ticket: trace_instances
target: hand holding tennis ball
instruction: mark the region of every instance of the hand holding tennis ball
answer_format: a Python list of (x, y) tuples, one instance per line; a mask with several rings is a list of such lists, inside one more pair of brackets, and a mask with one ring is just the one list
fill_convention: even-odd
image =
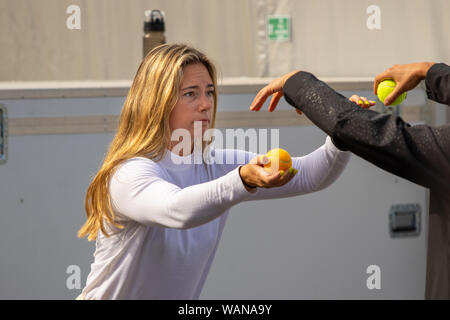
[(385, 97), (384, 101), (382, 100), (385, 105), (390, 105), (392, 100), (402, 94), (415, 88), (421, 81), (425, 79), (427, 74), (429, 70), (434, 64), (434, 62), (414, 62), (416, 63), (404, 64), (398, 64), (391, 67), (376, 76), (374, 80), (373, 88), (373, 92), (377, 95), (378, 87), (381, 82), (388, 79), (395, 82), (396, 85), (395, 88), (390, 95)]
[[(395, 81), (391, 80), (384, 80), (378, 84), (377, 91), (377, 95), (380, 101), (384, 103), (385, 103), (385, 99), (393, 92), (396, 86), (396, 85)], [(396, 99), (388, 105), (394, 106), (398, 105), (403, 102), (403, 101), (406, 97), (406, 92), (401, 93), (403, 94), (398, 95)]]
[(249, 163), (239, 168), (239, 173), (243, 183), (247, 190), (257, 187), (269, 188), (282, 186), (290, 181), (298, 171), (292, 168), (292, 159), (287, 151), (280, 149), (273, 149), (265, 155), (259, 155), (251, 160)]
[(278, 148), (269, 151), (266, 155), (266, 157), (271, 161), (263, 166), (265, 167), (264, 168), (267, 172), (272, 173), (281, 170), (285, 172), (291, 168), (292, 166), (292, 160), (289, 154), (286, 150)]

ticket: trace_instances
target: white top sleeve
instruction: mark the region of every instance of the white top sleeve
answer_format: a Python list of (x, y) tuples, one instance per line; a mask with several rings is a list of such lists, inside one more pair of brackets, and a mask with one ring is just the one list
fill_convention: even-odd
[(208, 182), (194, 185), (185, 188), (181, 188), (165, 180), (163, 169), (150, 159), (142, 158), (134, 158), (127, 161), (118, 168), (111, 180), (110, 191), (112, 206), (119, 218), (130, 219), (146, 225), (183, 229), (192, 228), (208, 222), (216, 218), (234, 205), (244, 200), (251, 195), (245, 188), (240, 177), (238, 167), (219, 178)]
[[(239, 165), (223, 166), (223, 175), (216, 179), (210, 181), (181, 188), (167, 180), (163, 169), (155, 162), (146, 158), (133, 158), (123, 163), (114, 174), (110, 183), (110, 191), (112, 206), (119, 219), (130, 219), (146, 225), (183, 229), (196, 227), (206, 223), (218, 217), (234, 205), (242, 201), (264, 199), (289, 197), (318, 191), (327, 187), (337, 179), (344, 169), (352, 153), (339, 151), (328, 136), (324, 145), (306, 156), (293, 158), (293, 168), (299, 171), (295, 177), (286, 185), (269, 189), (257, 188), (249, 192), (245, 189), (239, 174)], [(244, 152), (247, 159), (257, 155), (237, 150), (227, 150), (226, 152), (237, 153)]]
[(292, 158), (292, 168), (299, 170), (295, 177), (288, 183), (281, 187), (273, 188), (258, 188), (256, 193), (253, 194), (248, 200), (280, 198), (290, 197), (315, 192), (321, 190), (331, 185), (341, 174), (345, 168), (351, 156), (351, 152), (346, 151), (342, 151), (336, 148), (332, 142), (330, 137), (327, 136), (325, 144), (311, 153), (305, 156)]

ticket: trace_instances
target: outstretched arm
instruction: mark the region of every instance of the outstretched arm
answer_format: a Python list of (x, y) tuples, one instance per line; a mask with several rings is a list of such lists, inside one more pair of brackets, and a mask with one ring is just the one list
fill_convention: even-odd
[(319, 191), (328, 187), (337, 180), (344, 170), (351, 157), (351, 153), (338, 150), (329, 137), (327, 137), (324, 145), (307, 155), (300, 157), (292, 157), (292, 167), (299, 172), (294, 176), (290, 182), (283, 186), (278, 188), (266, 189), (258, 188), (257, 192), (245, 200), (271, 199), (276, 198), (285, 198)]
[[(306, 72), (297, 73), (277, 79), (259, 92), (250, 110), (259, 110), (267, 97), (276, 92), (284, 94), (286, 101), (307, 115), (309, 119), (330, 136), (340, 149), (349, 150), (370, 162), (385, 170), (423, 186), (434, 189), (444, 191), (449, 190), (450, 172), (450, 125), (439, 127), (432, 127), (424, 125), (416, 126), (411, 126), (400, 118), (393, 115), (379, 113), (366, 109), (362, 109), (334, 90), (311, 74)], [(269, 108), (276, 109), (272, 102)]]
[(158, 164), (147, 158), (138, 157), (125, 161), (117, 170), (110, 181), (110, 194), (113, 208), (121, 218), (133, 220), (146, 225), (182, 229), (197, 227), (210, 221), (220, 216), (228, 209), (234, 205), (246, 199), (256, 192), (257, 187), (277, 189), (287, 183), (294, 177), (288, 174), (281, 176), (279, 171), (272, 173), (265, 172), (259, 159), (252, 159), (249, 163), (242, 166), (236, 166), (224, 175), (211, 181), (182, 188), (166, 180), (164, 171)]

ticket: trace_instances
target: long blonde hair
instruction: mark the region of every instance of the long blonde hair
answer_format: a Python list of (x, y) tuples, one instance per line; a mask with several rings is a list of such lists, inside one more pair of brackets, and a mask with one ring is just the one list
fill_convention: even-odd
[(121, 112), (118, 130), (111, 144), (101, 167), (88, 188), (85, 201), (87, 220), (78, 232), (80, 238), (87, 236), (89, 241), (95, 240), (100, 229), (106, 236), (110, 236), (104, 226), (104, 220), (118, 228), (124, 228), (116, 220), (111, 204), (109, 189), (109, 181), (118, 165), (128, 159), (138, 156), (148, 157), (157, 162), (163, 157), (166, 150), (170, 145), (170, 138), (169, 116), (179, 97), (179, 91), (183, 74), (183, 69), (186, 65), (200, 63), (206, 67), (214, 85), (214, 105), (210, 128), (214, 128), (217, 105), (217, 79), (216, 68), (207, 56), (190, 46), (179, 44), (166, 45), (155, 47), (144, 59), (138, 69)]

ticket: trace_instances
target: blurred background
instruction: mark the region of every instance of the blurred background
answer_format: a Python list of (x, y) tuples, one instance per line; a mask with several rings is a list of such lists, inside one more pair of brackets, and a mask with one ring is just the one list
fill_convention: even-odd
[[(88, 185), (100, 166), (117, 126), (118, 116), (132, 80), (143, 57), (145, 11), (158, 9), (164, 12), (164, 38), (167, 43), (188, 43), (210, 56), (220, 71), (220, 91), (217, 127), (222, 130), (229, 128), (279, 129), (280, 145), (295, 156), (305, 155), (323, 144), (326, 136), (304, 116), (300, 118), (283, 99), (275, 113), (249, 113), (248, 108), (257, 91), (273, 78), (297, 69), (311, 72), (347, 97), (355, 93), (377, 101), (375, 111), (395, 113), (411, 123), (445, 124), (450, 121), (449, 108), (427, 100), (423, 84), (409, 93), (404, 103), (397, 108), (385, 108), (372, 92), (373, 77), (393, 65), (421, 61), (450, 62), (450, 0), (400, 0), (226, 0), (0, 0), (0, 116), (1, 120), (0, 195), (0, 299), (74, 299), (83, 288), (93, 260), (94, 244), (76, 237), (76, 232), (85, 221), (84, 198)], [(216, 258), (202, 294), (201, 299), (423, 299), (425, 286), (428, 190), (387, 173), (354, 155), (343, 175), (328, 189), (311, 195), (281, 200), (246, 202), (233, 207)], [(397, 232), (391, 226), (392, 214), (398, 206), (418, 208), (412, 230)], [(368, 288), (368, 267), (376, 265), (380, 270), (381, 288)], [(248, 150), (263, 153), (268, 150)]]
[[(428, 60), (433, 61), (448, 61), (450, 53), (448, 34), (450, 27), (450, 2), (445, 0), (379, 0), (375, 1), (357, 0), (229, 0), (225, 1), (213, 0), (83, 0), (17, 0), (13, 1), (1, 0), (0, 45), (2, 49), (0, 81), (83, 80), (115, 80), (132, 79), (142, 58), (142, 41), (144, 10), (161, 9), (166, 15), (166, 37), (168, 42), (186, 42), (204, 51), (219, 65), (224, 77), (254, 77), (277, 76), (293, 69), (304, 69), (323, 77), (372, 77), (393, 64)], [(268, 15), (287, 15), (291, 17), (291, 41), (268, 41), (266, 33)], [(80, 29), (68, 29), (65, 24), (70, 15), (65, 10), (72, 5), (80, 6)], [(372, 5), (379, 7), (380, 29), (369, 29), (367, 25), (373, 15), (366, 11)]]

